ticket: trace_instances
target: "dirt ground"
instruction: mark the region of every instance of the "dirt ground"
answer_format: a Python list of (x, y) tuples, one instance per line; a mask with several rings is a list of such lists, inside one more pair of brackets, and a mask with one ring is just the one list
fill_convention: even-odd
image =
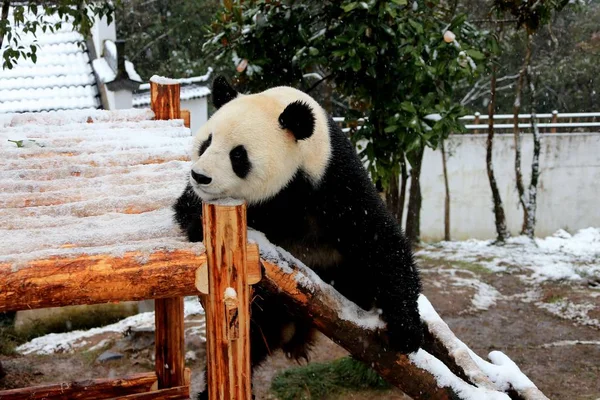
[[(600, 400), (600, 290), (593, 282), (586, 281), (563, 283), (559, 282), (535, 284), (527, 281), (525, 272), (509, 269), (505, 272), (493, 273), (478, 265), (465, 263), (449, 263), (442, 260), (422, 257), (420, 262), (424, 285), (424, 293), (457, 336), (484, 359), (491, 350), (499, 350), (507, 354), (536, 385), (551, 399), (580, 400)], [(117, 376), (129, 373), (152, 370), (152, 349), (133, 353), (125, 350), (123, 359), (101, 363), (96, 360), (99, 353), (107, 348), (112, 349), (125, 339), (114, 336), (112, 343), (99, 351), (45, 356), (0, 356), (8, 375), (0, 381), (0, 389), (86, 378)], [(274, 399), (269, 392), (271, 379), (280, 371), (295, 365), (278, 353), (255, 373), (254, 388), (257, 399)], [(202, 384), (200, 371), (204, 358), (202, 344), (193, 341), (188, 344), (188, 365), (193, 369), (193, 389), (198, 390)], [(332, 360), (343, 356), (347, 353), (322, 336), (313, 352), (313, 361)], [(330, 399), (376, 399), (398, 400), (407, 398), (398, 391), (392, 390), (385, 392), (364, 392), (341, 396), (333, 394)], [(484, 292), (496, 292), (495, 299), (486, 302)], [(96, 344), (104, 337), (91, 342)]]

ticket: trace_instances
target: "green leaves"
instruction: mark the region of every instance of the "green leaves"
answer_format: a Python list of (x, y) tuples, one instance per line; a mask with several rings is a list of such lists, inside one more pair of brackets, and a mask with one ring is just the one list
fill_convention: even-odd
[[(242, 25), (227, 10), (214, 22), (207, 44), (209, 50), (222, 55), (223, 63), (230, 64), (233, 51), (240, 58), (262, 66), (263, 70), (259, 74), (250, 76), (244, 71), (237, 74), (238, 82), (243, 84), (245, 90), (252, 91), (283, 84), (291, 85), (305, 90), (311, 87), (302, 77), (315, 75), (315, 71), (327, 71), (338, 95), (354, 107), (346, 116), (355, 119), (363, 116), (365, 120), (360, 129), (352, 131), (352, 140), (364, 144), (360, 154), (368, 159), (369, 170), (373, 177), (382, 177), (397, 171), (400, 160), (406, 155), (422, 151), (424, 146), (435, 147), (456, 128), (462, 109), (453, 104), (454, 87), (473, 76), (473, 70), (459, 67), (458, 55), (462, 48), (473, 61), (486, 58), (474, 38), (477, 32), (465, 22), (467, 17), (459, 14), (450, 22), (441, 20), (446, 6), (439, 0), (428, 0), (426, 7), (421, 1), (415, 9), (407, 0), (383, 0), (328, 2), (309, 0), (301, 2), (273, 2), (265, 0), (241, 3)], [(449, 24), (460, 39), (460, 47), (444, 42), (441, 36)], [(257, 15), (263, 16), (266, 23), (262, 25), (252, 19)], [(425, 119), (430, 114), (440, 114), (441, 120)], [(252, 26), (246, 35), (239, 35), (245, 26)]]

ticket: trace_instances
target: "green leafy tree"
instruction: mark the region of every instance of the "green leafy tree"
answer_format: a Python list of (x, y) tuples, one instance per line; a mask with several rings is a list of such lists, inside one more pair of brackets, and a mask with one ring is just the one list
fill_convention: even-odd
[(108, 22), (112, 21), (114, 10), (112, 1), (67, 0), (43, 2), (35, 1), (20, 1), (2, 0), (0, 12), (0, 49), (2, 49), (3, 63), (3, 68), (12, 69), (19, 59), (30, 59), (36, 63), (38, 46), (36, 39), (32, 41), (27, 40), (26, 45), (22, 35), (35, 35), (48, 31), (53, 32), (61, 28), (63, 23), (70, 22), (76, 30), (86, 37), (90, 35), (95, 16), (107, 17)]
[[(330, 2), (304, 1), (275, 2), (268, 0), (259, 0), (225, 7), (212, 25), (204, 48), (228, 69), (235, 68), (238, 82), (252, 91), (283, 83), (311, 92), (319, 83), (328, 82), (351, 105), (345, 116), (352, 122), (364, 117), (364, 123), (352, 130), (352, 139), (359, 144), (360, 152), (367, 161), (372, 178), (382, 184), (392, 197), (398, 196), (398, 176), (406, 159), (411, 166), (411, 190), (406, 232), (412, 240), (419, 240), (420, 189), (418, 183), (423, 152), (426, 147), (437, 148), (450, 132), (463, 129), (457, 120), (464, 110), (452, 101), (454, 87), (459, 81), (473, 76), (484, 56), (477, 48), (482, 38), (478, 31), (468, 24), (464, 15), (455, 15), (440, 1), (409, 1), (403, 0), (358, 2), (354, 1)], [(457, 39), (445, 43), (443, 36), (446, 31), (452, 31)], [(403, 216), (395, 208), (394, 212), (400, 220)], [(309, 82), (308, 78), (315, 76), (318, 82)]]

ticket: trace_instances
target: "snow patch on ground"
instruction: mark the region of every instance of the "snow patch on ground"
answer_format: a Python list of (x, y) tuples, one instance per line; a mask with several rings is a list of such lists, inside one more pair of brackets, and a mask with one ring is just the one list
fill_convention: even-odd
[(589, 317), (588, 313), (596, 308), (596, 306), (592, 304), (578, 304), (565, 300), (561, 300), (554, 303), (537, 302), (536, 305), (561, 318), (571, 320), (581, 325), (592, 326), (600, 329), (600, 321), (597, 319)]
[[(19, 346), (16, 350), (23, 355), (36, 354), (45, 355), (57, 353), (70, 353), (88, 344), (87, 339), (97, 335), (113, 332), (120, 333), (124, 332), (130, 328), (153, 328), (155, 320), (155, 312), (147, 312), (131, 316), (113, 324), (84, 331), (80, 330), (63, 333), (53, 333), (36, 338)], [(196, 315), (205, 313), (196, 297), (187, 297), (184, 302), (184, 316)], [(106, 342), (101, 341), (89, 350), (102, 348)]]
[(541, 283), (545, 281), (574, 280), (580, 280), (590, 276), (600, 277), (600, 228), (589, 228), (578, 231), (574, 236), (563, 230), (557, 231), (554, 235), (544, 238), (537, 238), (533, 241), (525, 237), (510, 238), (504, 246), (494, 246), (490, 240), (486, 241), (473, 239), (460, 242), (443, 242), (434, 246), (428, 246), (416, 254), (431, 258), (452, 260), (459, 261), (476, 262), (494, 272), (505, 272), (512, 266), (518, 266), (532, 273), (521, 277), (534, 283)]
[[(436, 285), (441, 289), (448, 284), (457, 287), (467, 287), (475, 290), (475, 293), (471, 300), (472, 306), (464, 312), (477, 311), (484, 311), (495, 305), (498, 300), (503, 298), (503, 295), (496, 289), (492, 286), (476, 278), (476, 274), (470, 271), (465, 270), (442, 268), (435, 268), (435, 272), (446, 276), (447, 280)], [(474, 276), (469, 278), (460, 275), (469, 275)]]

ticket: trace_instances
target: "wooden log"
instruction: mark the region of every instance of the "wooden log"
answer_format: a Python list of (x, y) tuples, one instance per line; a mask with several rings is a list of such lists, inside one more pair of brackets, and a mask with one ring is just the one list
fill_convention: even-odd
[(182, 109), (181, 112), (181, 118), (183, 119), (185, 128), (186, 127), (189, 128), (191, 127), (191, 115), (190, 110), (184, 109)]
[[(159, 389), (184, 386), (184, 331), (183, 308), (183, 296), (174, 298), (160, 299), (155, 300), (155, 367), (158, 378), (158, 385)], [(180, 104), (180, 83), (169, 79), (152, 77), (150, 81), (151, 95), (151, 107), (156, 120), (180, 119), (181, 115)], [(202, 265), (197, 263), (196, 267)]]
[(177, 250), (172, 252), (158, 251), (147, 257), (138, 252), (129, 252), (120, 257), (104, 255), (86, 255), (75, 258), (54, 258), (32, 261), (16, 271), (10, 265), (0, 263), (0, 311), (18, 310), (73, 305), (139, 300), (177, 296), (194, 295), (198, 294), (195, 284), (196, 268), (206, 261), (205, 255), (191, 250)]
[[(424, 350), (408, 355), (399, 354), (389, 350), (384, 332), (367, 328), (359, 322), (347, 316), (364, 314), (358, 307), (344, 298), (332, 287), (315, 278), (311, 272), (283, 256), (289, 268), (285, 271), (271, 260), (263, 261), (264, 277), (260, 285), (267, 290), (284, 295), (286, 303), (290, 309), (304, 314), (311, 318), (315, 326), (322, 332), (351, 353), (356, 358), (368, 364), (385, 379), (416, 400), (421, 399), (459, 399), (470, 398), (493, 399), (509, 399), (509, 395), (493, 389), (473, 386), (450, 371), (441, 361), (436, 359)], [(343, 308), (346, 316), (342, 319), (340, 315)]]
[(155, 373), (140, 373), (117, 379), (100, 379), (86, 380), (74, 382), (15, 389), (0, 391), (0, 400), (26, 400), (59, 399), (108, 399), (138, 393), (148, 392), (157, 381), (157, 377)]
[(116, 397), (110, 400), (167, 400), (190, 399), (190, 393), (189, 386), (182, 386), (143, 393), (124, 396)]
[(203, 224), (208, 267), (209, 294), (203, 297), (206, 312), (208, 393), (210, 399), (231, 400), (251, 400), (250, 327), (250, 290), (247, 277), (247, 246), (246, 207), (245, 203), (205, 203), (203, 205)]
[[(0, 264), (0, 312), (62, 306), (139, 300), (180, 296), (191, 296), (199, 294), (195, 283), (198, 267), (206, 263), (206, 255), (193, 250), (177, 250), (172, 252), (158, 251), (149, 256), (136, 252), (129, 252), (120, 257), (105, 255), (83, 255), (75, 258), (67, 257), (32, 261), (15, 270), (11, 264)], [(247, 252), (249, 259), (249, 265), (255, 265), (259, 268), (258, 247), (249, 245)], [(260, 274), (259, 270), (252, 275)]]
[(273, 263), (266, 261), (262, 261), (265, 275), (260, 283), (262, 287), (274, 292), (285, 294), (291, 306), (301, 312), (305, 312), (312, 318), (313, 322), (318, 329), (341, 346), (350, 352), (353, 356), (369, 365), (385, 379), (413, 398), (418, 399), (442, 399), (447, 400), (454, 399), (454, 393), (448, 389), (439, 387), (434, 377), (426, 371), (418, 368), (412, 364), (406, 355), (397, 354), (391, 351), (387, 351), (385, 342), (376, 331), (365, 330), (350, 322), (339, 318), (336, 301), (315, 287), (311, 291), (300, 284), (298, 278), (303, 275), (295, 267), (292, 274), (285, 273), (280, 267)]
[(158, 379), (158, 385), (159, 389), (183, 386), (185, 383), (184, 370), (185, 366), (184, 359), (185, 350), (184, 325), (184, 312), (183, 297), (176, 297), (172, 298), (160, 299), (155, 301), (155, 368)]
[(151, 101), (151, 108), (155, 115), (155, 120), (181, 119), (180, 98), (180, 83), (175, 80), (162, 78), (156, 80), (154, 76), (150, 81)]

